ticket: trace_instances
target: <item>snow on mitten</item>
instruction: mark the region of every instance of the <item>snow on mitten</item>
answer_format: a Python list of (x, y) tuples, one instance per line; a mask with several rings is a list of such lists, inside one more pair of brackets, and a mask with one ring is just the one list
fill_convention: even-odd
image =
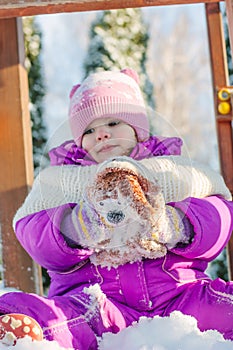
[(93, 205), (87, 197), (73, 208), (71, 216), (67, 215), (62, 224), (61, 231), (66, 238), (69, 243), (70, 244), (75, 246), (79, 245), (85, 248), (96, 250), (102, 249), (109, 240), (111, 233), (111, 227), (104, 221), (102, 216), (95, 209)]
[[(93, 183), (87, 190), (87, 194), (88, 200), (98, 214), (105, 228), (103, 231), (105, 236), (103, 240), (99, 242), (93, 262), (103, 264), (117, 265), (132, 261), (140, 260), (144, 257), (149, 258), (157, 258), (165, 255), (167, 251), (167, 246), (173, 246), (181, 239), (183, 242), (183, 234), (181, 238), (179, 234), (182, 222), (181, 218), (175, 216), (175, 221), (173, 218), (176, 209), (166, 206), (163, 195), (154, 176), (153, 179), (145, 168), (138, 167), (138, 163), (127, 157), (124, 157), (103, 163)], [(172, 226), (175, 223), (174, 233)], [(150, 182), (147, 177), (150, 177)]]

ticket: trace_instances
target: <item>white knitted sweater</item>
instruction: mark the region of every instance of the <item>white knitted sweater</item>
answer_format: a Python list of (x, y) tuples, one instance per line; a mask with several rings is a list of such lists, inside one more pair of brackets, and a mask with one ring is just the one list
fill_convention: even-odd
[[(147, 174), (143, 174), (150, 178), (156, 178), (162, 190), (166, 203), (173, 201), (179, 201), (189, 197), (203, 198), (210, 195), (217, 194), (222, 195), (226, 200), (231, 200), (231, 195), (221, 175), (202, 164), (195, 162), (181, 156), (163, 156), (137, 161), (140, 170), (140, 165), (147, 169)], [(99, 170), (103, 170), (103, 164), (100, 164), (83, 167), (74, 165), (54, 166), (44, 169), (35, 180), (32, 188), (23, 205), (20, 207), (15, 216), (13, 222), (14, 227), (18, 220), (28, 215), (42, 210), (56, 207), (68, 203), (80, 203), (84, 195), (86, 186), (92, 182), (95, 175)]]

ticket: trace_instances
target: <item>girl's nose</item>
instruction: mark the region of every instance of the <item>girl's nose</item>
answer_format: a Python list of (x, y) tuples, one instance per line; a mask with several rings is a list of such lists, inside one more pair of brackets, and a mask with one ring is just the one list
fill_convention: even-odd
[(105, 128), (100, 128), (97, 130), (96, 139), (99, 141), (101, 141), (105, 139), (109, 139), (111, 136), (110, 132), (107, 128), (103, 127)]

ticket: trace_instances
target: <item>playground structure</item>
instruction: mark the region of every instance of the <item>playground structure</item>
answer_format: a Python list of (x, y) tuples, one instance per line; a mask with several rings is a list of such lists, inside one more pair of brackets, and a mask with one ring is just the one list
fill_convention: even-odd
[[(31, 125), (30, 121), (27, 72), (24, 66), (24, 44), (21, 17), (43, 14), (114, 9), (153, 6), (169, 6), (181, 4), (187, 4), (204, 3), (205, 9), (211, 64), (212, 78), (212, 85), (214, 100), (215, 120), (217, 131), (221, 171), (226, 183), (233, 195), (233, 133), (232, 129), (233, 111), (233, 87), (229, 87), (228, 71), (220, 1), (208, 0), (204, 1), (194, 0), (86, 0), (1, 0), (0, 7), (0, 136), (0, 157), (1, 161), (0, 182), (0, 216), (2, 243), (2, 256), (4, 283), (5, 287), (12, 287), (29, 292), (43, 293), (40, 267), (34, 263), (17, 241), (12, 228), (12, 219), (17, 209), (21, 204), (26, 196), (33, 182), (33, 171)], [(233, 58), (233, 0), (225, 0), (228, 25), (232, 56)], [(233, 235), (228, 245), (229, 275), (233, 280)]]

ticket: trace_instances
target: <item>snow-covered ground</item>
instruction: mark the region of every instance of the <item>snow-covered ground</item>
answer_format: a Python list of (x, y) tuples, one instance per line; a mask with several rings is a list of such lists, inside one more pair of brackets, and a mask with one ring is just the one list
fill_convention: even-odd
[[(169, 350), (198, 350), (202, 349), (209, 350), (233, 350), (233, 342), (224, 340), (221, 334), (216, 331), (212, 331), (200, 332), (195, 319), (189, 316), (184, 315), (179, 312), (173, 312), (170, 317), (160, 318), (162, 317), (155, 317), (152, 319), (141, 318), (140, 322), (131, 326), (117, 334), (106, 333), (100, 341), (99, 344), (99, 350)], [(63, 350), (56, 342), (49, 342), (45, 341), (32, 343), (29, 339), (22, 339), (13, 347), (7, 348), (13, 350)], [(0, 350), (6, 350), (6, 348), (0, 345)]]

